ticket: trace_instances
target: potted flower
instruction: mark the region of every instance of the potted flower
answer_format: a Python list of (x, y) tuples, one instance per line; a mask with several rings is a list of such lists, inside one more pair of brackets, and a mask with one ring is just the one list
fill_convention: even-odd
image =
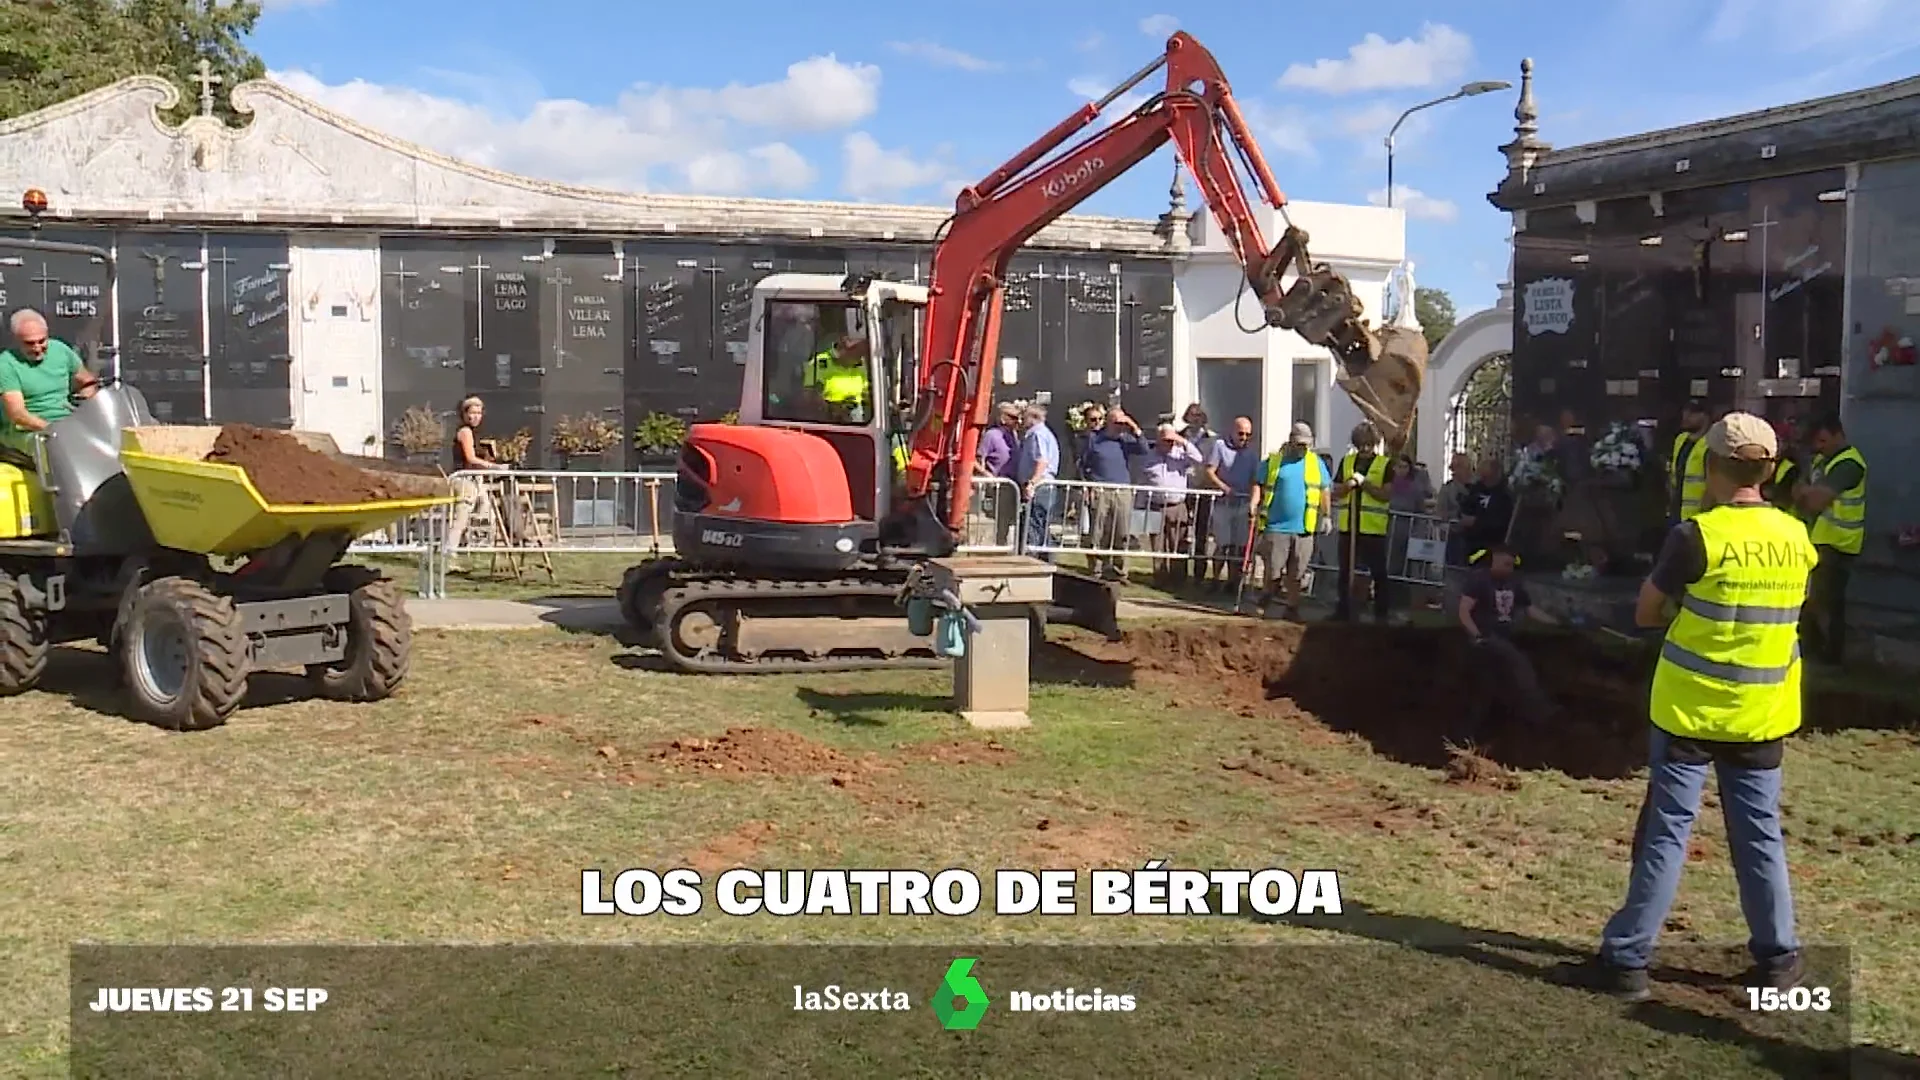
[(1637, 432), (1632, 425), (1620, 422), (1613, 422), (1603, 437), (1594, 444), (1590, 456), (1590, 463), (1598, 476), (1609, 486), (1619, 488), (1630, 488), (1643, 468), (1646, 458), (1645, 449)]
[(730, 410), (722, 415), (717, 422), (726, 425), (737, 425), (739, 422), (739, 412), (736, 410)]
[(633, 442), (643, 466), (665, 464), (670, 468), (676, 462), (682, 446), (688, 435), (687, 424), (679, 417), (669, 413), (653, 412), (646, 415), (634, 431)]
[(534, 436), (531, 429), (523, 428), (511, 436), (494, 442), (495, 460), (499, 463), (515, 467), (524, 467), (527, 463), (527, 459)]
[(574, 416), (564, 416), (555, 421), (549, 439), (551, 449), (560, 456), (561, 469), (579, 471), (597, 471), (602, 464), (606, 451), (616, 443), (620, 433), (617, 425), (601, 416), (588, 413)]
[(439, 462), (447, 437), (441, 416), (428, 403), (405, 409), (390, 431), (390, 442), (398, 448), (407, 462), (418, 464), (433, 464)]

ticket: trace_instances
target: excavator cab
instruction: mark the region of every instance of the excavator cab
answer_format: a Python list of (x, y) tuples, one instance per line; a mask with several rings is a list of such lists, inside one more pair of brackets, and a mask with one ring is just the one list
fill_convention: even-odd
[(675, 550), (705, 565), (819, 571), (843, 571), (878, 555), (879, 526), (893, 506), (900, 477), (898, 460), (912, 412), (920, 318), (928, 299), (924, 286), (827, 274), (773, 274), (755, 286), (745, 369), (737, 425), (696, 424), (681, 458), (676, 487)]
[(841, 275), (781, 274), (768, 277), (756, 286), (739, 417), (741, 424), (805, 432), (829, 444), (848, 478), (851, 516), (865, 522), (882, 521), (893, 504), (898, 473), (895, 448), (902, 445), (913, 404), (919, 320), (928, 300), (926, 287), (885, 281), (860, 282)]

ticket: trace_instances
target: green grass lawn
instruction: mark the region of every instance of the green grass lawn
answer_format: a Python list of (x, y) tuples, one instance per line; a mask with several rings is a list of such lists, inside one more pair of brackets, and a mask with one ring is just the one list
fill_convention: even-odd
[[(305, 700), (293, 679), (259, 678), (253, 706), (209, 734), (169, 735), (112, 716), (99, 654), (63, 650), (44, 690), (14, 701), (0, 756), (0, 953), (0, 1074), (63, 1075), (67, 1032), (66, 950), (70, 942), (749, 942), (1333, 944), (1298, 1009), (1313, 1055), (1272, 1075), (1810, 1075), (1808, 1051), (1778, 1022), (1745, 1015), (1697, 986), (1662, 985), (1655, 1005), (1626, 1008), (1542, 981), (1544, 969), (1588, 947), (1622, 890), (1640, 783), (1529, 773), (1510, 785), (1465, 784), (1388, 758), (1293, 711), (1232, 706), (1208, 683), (1173, 681), (1053, 654), (1034, 695), (1034, 728), (983, 737), (948, 716), (943, 676), (907, 673), (715, 679), (664, 674), (602, 636), (533, 631), (503, 634), (422, 632), (411, 679), (394, 700), (353, 708)], [(779, 918), (589, 919), (578, 914), (581, 869), (692, 865), (710, 874), (726, 866), (1129, 867), (1154, 857), (1193, 867), (1337, 868), (1348, 913), (1275, 922), (1241, 918)], [(1920, 750), (1913, 729), (1807, 734), (1792, 750), (1788, 816), (1802, 936), (1853, 950), (1855, 1037), (1910, 1052), (1920, 1048), (1920, 924), (1912, 916), (1920, 846)], [(1745, 939), (1718, 815), (1708, 810), (1666, 941), (1668, 962), (1724, 953)], [(729, 746), (690, 743), (744, 727)]]

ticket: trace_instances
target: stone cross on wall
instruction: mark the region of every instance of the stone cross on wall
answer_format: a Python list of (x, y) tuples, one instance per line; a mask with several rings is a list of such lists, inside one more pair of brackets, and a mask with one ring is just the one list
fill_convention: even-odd
[(213, 87), (223, 82), (222, 77), (212, 72), (210, 61), (203, 57), (197, 64), (197, 80), (200, 86), (200, 115), (210, 117), (214, 115)]

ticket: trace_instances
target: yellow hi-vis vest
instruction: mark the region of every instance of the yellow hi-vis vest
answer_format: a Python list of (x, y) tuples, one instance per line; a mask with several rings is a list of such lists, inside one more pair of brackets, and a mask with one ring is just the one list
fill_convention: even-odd
[(1670, 453), (1669, 481), (1680, 488), (1680, 521), (1691, 520), (1701, 512), (1705, 494), (1705, 467), (1706, 447), (1704, 437), (1682, 432), (1676, 436)]
[(1847, 461), (1855, 462), (1861, 470), (1861, 478), (1858, 484), (1844, 492), (1840, 492), (1813, 523), (1811, 535), (1813, 544), (1827, 546), (1845, 554), (1859, 554), (1863, 546), (1866, 509), (1866, 463), (1856, 448), (1848, 447), (1830, 459), (1815, 457), (1811, 474), (1813, 482), (1818, 483), (1832, 465)]
[(1693, 518), (1704, 542), (1707, 570), (1701, 579), (1688, 587), (1664, 641), (1652, 685), (1649, 717), (1654, 725), (1674, 736), (1720, 742), (1757, 743), (1782, 738), (1801, 727), (1801, 663), (1798, 624), (1816, 554), (1804, 523), (1771, 506), (1718, 506)]
[[(1318, 452), (1309, 449), (1304, 452), (1306, 495), (1306, 505), (1304, 515), (1304, 532), (1310, 537), (1316, 533), (1320, 505), (1319, 488), (1326, 486), (1323, 463)], [(1270, 455), (1266, 458), (1262, 482), (1262, 500), (1258, 511), (1263, 530), (1285, 455), (1283, 449)]]
[[(1374, 535), (1384, 536), (1388, 534), (1390, 518), (1388, 504), (1365, 491), (1349, 491), (1339, 527), (1343, 531), (1347, 530), (1353, 500), (1359, 499), (1359, 534)], [(1389, 461), (1386, 455), (1375, 453), (1364, 479), (1377, 486), (1385, 486)], [(1358, 452), (1350, 449), (1340, 461), (1335, 477), (1336, 483), (1344, 483), (1353, 477)]]
[(815, 355), (808, 364), (805, 374), (805, 387), (818, 389), (823, 399), (830, 403), (854, 405), (864, 404), (868, 382), (864, 364), (846, 362), (833, 350), (825, 350)]

